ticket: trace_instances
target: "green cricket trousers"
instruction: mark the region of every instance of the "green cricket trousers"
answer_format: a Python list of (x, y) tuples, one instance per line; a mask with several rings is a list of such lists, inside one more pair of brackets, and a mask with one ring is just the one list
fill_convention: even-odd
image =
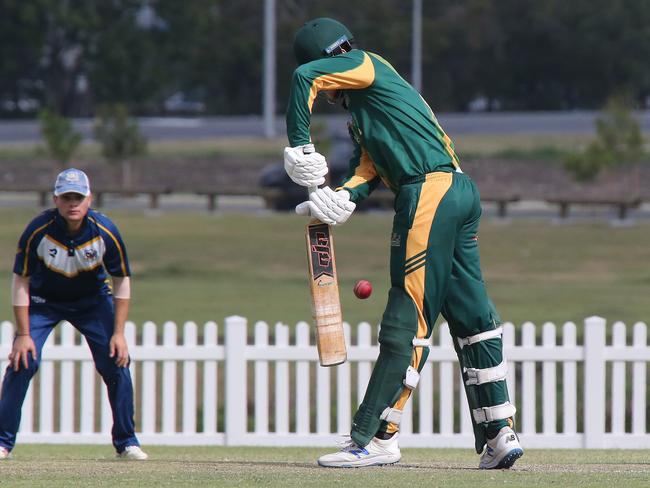
[(360, 446), (366, 446), (376, 434), (397, 432), (405, 404), (419, 381), (419, 374), (426, 362), (433, 327), (440, 312), (448, 322), (461, 369), (474, 429), (477, 453), (482, 451), (487, 435), (492, 436), (510, 422), (515, 410), (509, 399), (505, 378), (507, 367), (502, 355), (500, 319), (487, 294), (481, 274), (477, 235), (481, 211), (479, 193), (473, 181), (462, 172), (434, 172), (405, 180), (396, 196), (390, 259), (391, 287), (379, 334), (380, 352), (363, 400), (353, 420), (351, 437)]

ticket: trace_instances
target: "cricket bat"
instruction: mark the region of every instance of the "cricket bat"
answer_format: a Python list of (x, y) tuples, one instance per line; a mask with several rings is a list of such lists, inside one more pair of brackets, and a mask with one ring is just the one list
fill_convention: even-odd
[[(332, 232), (330, 226), (313, 218), (306, 226), (306, 236), (310, 289), (312, 301), (312, 314), (315, 324), (317, 349), (321, 366), (333, 366), (346, 362), (347, 356), (340, 301)], [(310, 192), (316, 189), (310, 187)]]

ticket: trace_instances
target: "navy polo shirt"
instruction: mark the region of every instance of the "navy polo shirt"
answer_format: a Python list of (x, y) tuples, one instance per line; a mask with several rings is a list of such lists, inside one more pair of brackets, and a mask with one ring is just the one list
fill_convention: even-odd
[(130, 270), (125, 246), (117, 228), (108, 217), (90, 208), (79, 231), (73, 235), (68, 233), (66, 221), (62, 218), (56, 209), (48, 209), (30, 222), (20, 238), (14, 265), (14, 273), (30, 278), (30, 293), (32, 300), (41, 298), (47, 301), (70, 302), (93, 296), (112, 294), (107, 275), (119, 277), (130, 276)]

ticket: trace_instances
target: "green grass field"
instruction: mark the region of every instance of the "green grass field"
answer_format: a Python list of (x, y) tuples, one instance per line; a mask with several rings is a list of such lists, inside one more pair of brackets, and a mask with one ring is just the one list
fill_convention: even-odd
[[(304, 230), (305, 219), (291, 214), (253, 214), (189, 212), (169, 212), (153, 216), (142, 210), (109, 212), (120, 228), (128, 248), (134, 277), (131, 319), (140, 325), (144, 320), (184, 322), (191, 319), (200, 324), (212, 319), (221, 324), (225, 316), (236, 314), (255, 320), (293, 324), (300, 320), (310, 320), (309, 292), (307, 287)], [(488, 219), (482, 223), (480, 238), (484, 275), (491, 295), (504, 320), (520, 324), (527, 320), (540, 324), (546, 322), (582, 321), (586, 316), (598, 314), (612, 321), (622, 320), (629, 324), (650, 320), (647, 298), (650, 291), (650, 224), (643, 222), (628, 227), (612, 227), (606, 221), (558, 226), (545, 221), (514, 220), (507, 224)], [(352, 324), (362, 321), (379, 323), (389, 287), (388, 264), (389, 240), (392, 215), (388, 213), (358, 213), (346, 225), (335, 229), (337, 258), (344, 318)], [(0, 209), (0, 246), (5, 257), (0, 263), (0, 282), (5, 284), (5, 293), (0, 293), (0, 320), (13, 320), (9, 299), (10, 276), (17, 239), (35, 209)], [(357, 279), (368, 279), (375, 285), (373, 294), (368, 300), (357, 300), (351, 291)]]
[[(265, 139), (257, 137), (242, 137), (240, 138), (210, 138), (183, 140), (161, 140), (148, 142), (145, 158), (161, 159), (168, 158), (208, 158), (231, 155), (278, 158), (286, 144), (286, 138)], [(47, 151), (43, 143), (37, 142), (21, 142), (16, 143), (12, 142), (0, 142), (0, 160), (20, 160), (27, 161), (47, 158)], [(96, 160), (102, 158), (101, 145), (93, 141), (81, 144), (75, 152), (75, 160)]]
[(152, 487), (249, 487), (253, 486), (276, 487), (407, 487), (425, 486), (450, 488), (463, 487), (586, 487), (646, 487), (650, 476), (650, 458), (647, 451), (635, 450), (528, 450), (510, 471), (481, 471), (476, 469), (478, 458), (471, 449), (403, 449), (402, 461), (394, 466), (354, 469), (327, 469), (317, 467), (315, 459), (329, 450), (308, 448), (147, 447), (151, 459), (144, 462), (125, 462), (114, 459), (110, 446), (85, 446), (19, 445), (14, 451), (14, 459), (0, 462), (0, 476), (4, 487), (32, 487), (65, 488), (117, 486)]

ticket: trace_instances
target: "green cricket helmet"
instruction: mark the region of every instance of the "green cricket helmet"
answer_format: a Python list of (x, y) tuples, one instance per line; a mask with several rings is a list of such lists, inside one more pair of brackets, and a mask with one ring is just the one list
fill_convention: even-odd
[(317, 18), (306, 23), (297, 31), (294, 41), (294, 53), (299, 66), (314, 60), (332, 56), (351, 50), (354, 39), (351, 33), (342, 23), (330, 18)]

